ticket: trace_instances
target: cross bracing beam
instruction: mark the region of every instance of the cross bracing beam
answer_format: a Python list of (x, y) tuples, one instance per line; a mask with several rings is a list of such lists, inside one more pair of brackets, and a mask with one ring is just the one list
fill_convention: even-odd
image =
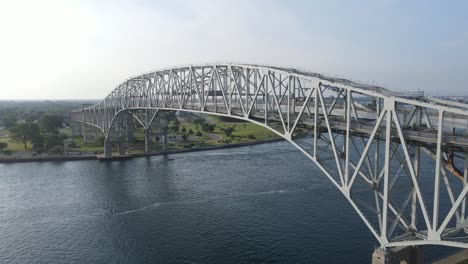
[[(101, 103), (71, 112), (74, 121), (99, 128), (107, 138), (122, 135), (126, 122), (121, 120), (122, 113), (130, 113), (142, 127), (149, 128), (159, 110), (185, 111), (231, 117), (261, 125), (276, 133), (297, 148), (318, 167), (353, 207), (382, 247), (409, 245), (433, 244), (468, 248), (468, 244), (457, 239), (462, 235), (468, 238), (464, 231), (467, 226), (465, 214), (467, 188), (468, 126), (468, 105), (424, 97), (422, 93), (399, 93), (380, 87), (367, 85), (290, 68), (230, 63), (219, 63), (168, 68), (132, 77), (118, 86)], [(418, 168), (424, 163), (435, 167), (431, 170)]]

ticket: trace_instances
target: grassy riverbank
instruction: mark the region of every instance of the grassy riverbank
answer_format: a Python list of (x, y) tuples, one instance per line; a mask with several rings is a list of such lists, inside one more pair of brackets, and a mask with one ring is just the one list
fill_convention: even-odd
[[(168, 137), (168, 147), (167, 151), (174, 151), (218, 147), (226, 145), (234, 146), (257, 142), (261, 142), (278, 139), (278, 135), (267, 129), (252, 123), (234, 120), (225, 119), (212, 116), (198, 116), (194, 117), (190, 116), (190, 118), (181, 118), (178, 120), (169, 122), (168, 127), (178, 126), (177, 131), (169, 130)], [(3, 129), (0, 130), (0, 141), (7, 143), (8, 147), (0, 155), (0, 159), (60, 159), (60, 157), (79, 156), (83, 157), (99, 155), (103, 153), (103, 136), (98, 134), (95, 140), (84, 142), (82, 136), (72, 137), (72, 132), (70, 127), (66, 127), (59, 129), (60, 135), (67, 141), (73, 141), (72, 145), (65, 148), (63, 154), (37, 153), (30, 142), (25, 149), (23, 144), (14, 140), (9, 130)], [(142, 128), (136, 128), (134, 132), (134, 140), (130, 142), (126, 142), (126, 153), (130, 155), (136, 155), (144, 153), (144, 132)], [(157, 153), (162, 152), (163, 149), (161, 139), (153, 135), (150, 147), (150, 152)], [(198, 119), (202, 118), (204, 123), (212, 124), (214, 128), (209, 132), (203, 129), (199, 122), (194, 122), (194, 118)], [(112, 152), (117, 154), (117, 147), (113, 146)], [(226, 130), (232, 130), (232, 133), (226, 133)]]

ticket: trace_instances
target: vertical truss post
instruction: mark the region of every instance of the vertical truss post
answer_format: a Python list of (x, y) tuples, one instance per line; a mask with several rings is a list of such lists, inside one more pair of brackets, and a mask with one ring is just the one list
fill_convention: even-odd
[[(381, 208), (380, 207), (378, 181), (379, 175), (379, 170), (380, 148), (380, 140), (378, 136), (376, 137), (375, 143), (374, 158), (373, 179), (374, 187), (373, 185), (375, 203), (378, 216), (379, 227), (382, 228)], [(377, 119), (380, 116), (381, 112), (381, 102), (379, 98), (376, 98), (376, 109), (377, 115), (376, 114)]]
[(264, 100), (265, 100), (264, 104), (265, 104), (264, 108), (265, 114), (264, 112), (265, 118), (265, 125), (268, 125), (268, 103), (269, 105), (268, 99), (269, 101), (268, 95), (268, 91), (269, 83), (271, 83), (267, 81), (268, 79), (269, 72), (268, 71), (268, 75), (264, 76), (266, 75), (264, 74), (263, 78), (265, 78), (264, 85)]
[[(200, 85), (201, 87), (200, 92), (201, 94), (200, 107), (202, 111), (205, 111), (205, 107), (204, 109), (205, 103), (205, 80), (204, 82), (205, 76), (205, 70), (203, 66), (201, 68), (201, 81)], [(195, 77), (195, 81), (196, 83), (196, 79)]]
[[(288, 79), (288, 85), (287, 90), (288, 88), (287, 106), (288, 110), (287, 111), (287, 131), (290, 136), (291, 130), (291, 124), (290, 120), (291, 110), (291, 88), (292, 84), (291, 79), (293, 77), (289, 76)], [(281, 106), (282, 105), (278, 106), (281, 107)]]
[(319, 119), (318, 100), (318, 93), (321, 85), (319, 83), (317, 88), (314, 91), (314, 133), (313, 144), (314, 154), (314, 158), (317, 159), (317, 151), (318, 133), (318, 125)]
[(382, 217), (382, 223), (381, 232), (382, 240), (387, 241), (388, 213), (389, 188), (390, 166), (391, 138), (392, 112), (394, 111), (395, 103), (392, 99), (388, 99), (384, 101), (385, 105), (386, 117), (386, 121), (385, 144), (385, 151), (384, 172), (383, 201), (382, 210), (383, 208)]
[(296, 107), (296, 77), (291, 77), (293, 78), (292, 89), (293, 89), (292, 92), (292, 104), (293, 114), (295, 114), (296, 110), (295, 111)]
[(351, 113), (351, 91), (347, 89), (346, 94), (346, 102), (345, 104), (346, 108), (345, 112), (346, 118), (346, 125), (345, 146), (345, 153), (346, 157), (345, 164), (345, 175), (344, 186), (348, 186), (349, 178), (350, 157), (349, 145), (350, 139), (350, 133)]
[[(411, 204), (411, 228), (415, 230), (416, 230), (417, 214), (417, 194), (415, 190), (415, 186), (413, 186), (413, 192)], [(420, 163), (420, 148), (419, 143), (418, 145), (414, 147), (414, 151), (413, 164), (414, 172), (416, 177), (419, 177)], [(415, 119), (413, 123), (415, 127), (419, 127), (421, 124), (421, 110), (420, 108), (418, 112), (418, 107), (416, 107), (415, 110), (415, 115), (414, 117)]]
[[(412, 187), (413, 191), (411, 205), (411, 226), (415, 231), (416, 229), (417, 215), (417, 194), (415, 190), (415, 186)], [(419, 177), (420, 165), (420, 147), (419, 145), (414, 147), (413, 165), (414, 171), (416, 177)]]
[[(468, 178), (468, 153), (465, 153), (464, 164), (463, 184), (464, 188), (467, 184)], [(461, 215), (461, 221), (465, 221), (466, 219), (466, 212), (465, 214), (466, 208), (466, 197), (464, 197), (462, 202)]]
[(226, 89), (228, 93), (228, 103), (229, 107), (228, 114), (231, 115), (232, 113), (231, 111), (233, 107), (232, 102), (232, 81), (234, 77), (234, 75), (232, 71), (232, 66), (228, 66), (227, 72), (228, 80), (227, 89)]
[[(250, 69), (247, 68), (245, 71), (245, 85), (246, 103), (246, 104), (247, 109), (250, 105)], [(245, 115), (249, 112), (247, 112), (243, 114)]]
[(438, 124), (437, 146), (436, 153), (436, 163), (435, 176), (434, 191), (433, 214), (433, 225), (432, 230), (436, 232), (438, 225), (439, 202), (440, 182), (440, 172), (441, 168), (442, 150), (443, 125), (443, 121), (444, 111), (439, 109)]

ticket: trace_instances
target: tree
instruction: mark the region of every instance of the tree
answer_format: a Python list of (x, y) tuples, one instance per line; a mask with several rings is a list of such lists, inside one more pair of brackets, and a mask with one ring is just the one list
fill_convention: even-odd
[(205, 120), (201, 118), (196, 118), (192, 120), (192, 122), (195, 126), (198, 130), (201, 125), (202, 127), (205, 122)]
[(172, 125), (171, 128), (171, 130), (177, 133), (178, 131), (179, 133), (179, 126), (177, 125)]
[(189, 129), (188, 134), (193, 134), (194, 133), (192, 129)]
[(182, 135), (182, 139), (185, 141), (189, 140), (188, 139), (186, 134), (185, 133)]
[(47, 134), (43, 136), (44, 138), (44, 148), (46, 149), (50, 149), (56, 146), (63, 146), (63, 138), (61, 135), (51, 134)]
[(62, 127), (63, 120), (62, 116), (51, 114), (46, 114), (48, 113), (44, 114), (43, 114), (39, 120), (39, 125), (41, 129), (42, 132), (58, 134), (58, 129)]
[(170, 121), (174, 121), (177, 120), (177, 115), (176, 117), (175, 111), (160, 111), (158, 114), (160, 119), (165, 120), (168, 124)]
[(24, 144), (24, 148), (27, 149), (27, 143), (39, 137), (40, 137), (40, 131), (39, 127), (36, 123), (26, 122), (24, 123), (19, 123), (15, 125), (16, 126), (9, 130), (12, 134), (12, 139), (17, 142)]
[(6, 149), (8, 147), (8, 143), (4, 142), (0, 142), (0, 150)]
[(7, 129), (11, 129), (12, 128), (16, 125), (17, 119), (17, 117), (16, 113), (12, 111), (9, 111), (5, 113), (2, 112), (0, 115), (1, 116), (1, 121), (3, 122), (3, 126)]
[(68, 145), (69, 147), (74, 148), (78, 147), (78, 146), (74, 140), (72, 140)]
[(38, 153), (42, 153), (44, 149), (44, 144), (45, 140), (43, 136), (41, 135), (37, 135), (39, 136), (34, 137), (31, 142), (32, 143), (32, 147), (34, 151)]
[(201, 126), (202, 131), (207, 132), (213, 132), (215, 128), (215, 125), (213, 124), (203, 123)]
[(64, 151), (63, 146), (62, 146), (57, 145), (49, 149), (48, 153), (52, 155), (58, 155), (63, 154)]
[(224, 132), (226, 136), (230, 137), (232, 134), (232, 132), (236, 129), (233, 127), (228, 127), (224, 128), (220, 128), (220, 130)]
[(199, 131), (197, 131), (195, 135), (198, 136), (202, 136), (202, 133)]
[(181, 132), (184, 133), (186, 132), (186, 128), (184, 127), (182, 127)]

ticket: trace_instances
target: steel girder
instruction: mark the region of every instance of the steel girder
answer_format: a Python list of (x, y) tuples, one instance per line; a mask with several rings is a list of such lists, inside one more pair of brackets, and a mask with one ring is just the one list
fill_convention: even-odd
[(468, 248), (466, 229), (466, 202), (468, 170), (468, 105), (424, 97), (422, 93), (398, 93), (379, 87), (292, 69), (259, 65), (225, 64), (194, 65), (164, 69), (130, 78), (118, 86), (102, 101), (94, 106), (83, 108), (72, 113), (72, 120), (99, 128), (106, 137), (122, 134), (121, 126), (126, 124), (118, 120), (122, 113), (129, 113), (146, 129), (150, 126), (158, 110), (186, 111), (231, 117), (251, 122), (267, 128), (284, 138), (315, 163), (352, 206), (383, 248), (388, 247), (432, 244)]

